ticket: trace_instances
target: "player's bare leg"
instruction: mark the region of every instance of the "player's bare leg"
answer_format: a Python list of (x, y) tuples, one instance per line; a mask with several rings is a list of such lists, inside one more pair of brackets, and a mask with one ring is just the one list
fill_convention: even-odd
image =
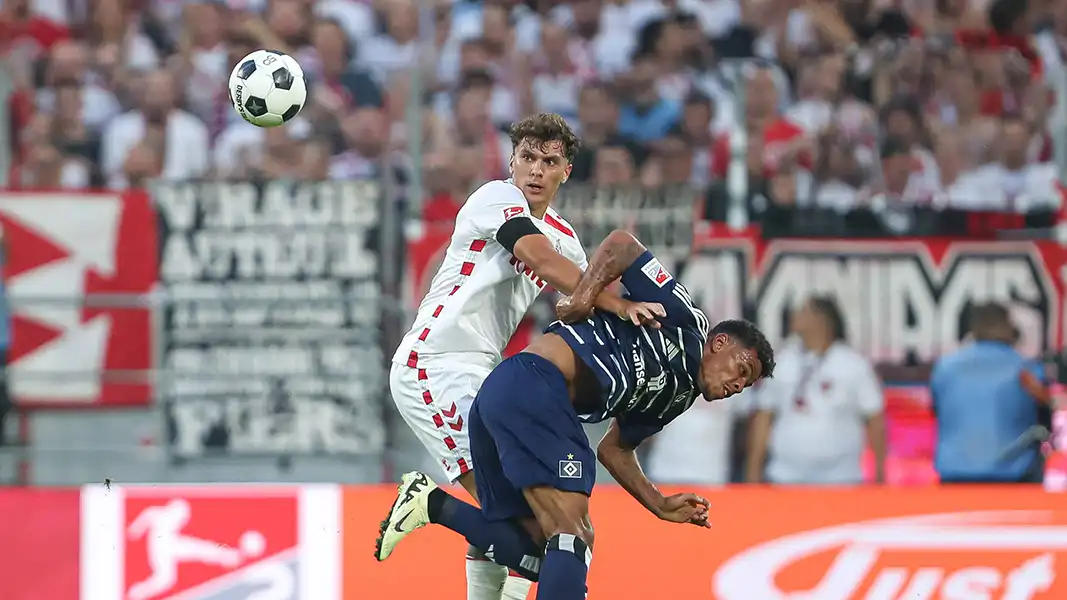
[(547, 541), (545, 556), (540, 569), (537, 600), (585, 600), (587, 593), (586, 582), (593, 544), (593, 531), (588, 511), (589, 497), (582, 493), (565, 491), (545, 486), (524, 489), (524, 495), (532, 510)]
[[(471, 545), (467, 549), (466, 565), (468, 600), (525, 600), (533, 583), (507, 567), (493, 561), (484, 550)], [(457, 481), (477, 503), (478, 502), (475, 475), (472, 470), (460, 475)]]

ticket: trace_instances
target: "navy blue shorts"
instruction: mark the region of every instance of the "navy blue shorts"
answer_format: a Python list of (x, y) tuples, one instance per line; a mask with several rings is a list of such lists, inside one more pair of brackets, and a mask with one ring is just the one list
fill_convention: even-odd
[(523, 494), (524, 489), (539, 486), (547, 486), (562, 490), (590, 495), (595, 481), (595, 455), (570, 401), (566, 381), (557, 367), (542, 357), (528, 353), (520, 353), (499, 364), (481, 385), (469, 415), (469, 437), (479, 501), (486, 517), (491, 520), (515, 519), (534, 516)]

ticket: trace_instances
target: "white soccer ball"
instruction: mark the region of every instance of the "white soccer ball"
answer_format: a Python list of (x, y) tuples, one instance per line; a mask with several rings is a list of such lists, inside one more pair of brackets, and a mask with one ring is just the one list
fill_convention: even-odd
[(259, 127), (277, 127), (291, 120), (300, 112), (307, 98), (307, 88), (303, 72), (297, 61), (290, 56), (274, 50), (257, 50), (240, 60), (231, 73), (229, 80), (230, 99), (238, 113), (248, 122)]

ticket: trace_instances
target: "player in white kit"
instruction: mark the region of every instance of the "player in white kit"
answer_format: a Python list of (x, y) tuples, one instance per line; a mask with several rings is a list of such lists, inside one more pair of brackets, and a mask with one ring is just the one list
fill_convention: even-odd
[[(433, 457), (438, 459), (450, 481), (459, 483), (477, 500), (465, 420), (482, 381), (502, 358), (501, 353), (530, 307), (546, 284), (567, 295), (574, 290), (587, 264), (584, 249), (572, 227), (549, 206), (561, 184), (567, 180), (579, 142), (561, 116), (552, 114), (537, 114), (512, 126), (511, 180), (489, 182), (473, 192), (459, 212), (446, 255), (421, 305), (414, 323), (394, 354), (389, 387), (400, 413)], [(468, 600), (525, 599), (532, 583), (485, 558), (485, 553), (471, 546), (467, 558)], [(608, 292), (598, 296), (596, 307), (640, 324), (651, 324), (664, 313), (661, 305), (630, 302)]]

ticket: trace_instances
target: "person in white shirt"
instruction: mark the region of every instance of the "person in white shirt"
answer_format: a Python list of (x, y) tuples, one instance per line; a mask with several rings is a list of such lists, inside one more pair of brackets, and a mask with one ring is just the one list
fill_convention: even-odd
[(747, 389), (737, 396), (713, 402), (702, 402), (699, 397), (690, 409), (680, 415), (651, 440), (646, 466), (649, 479), (656, 483), (674, 484), (724, 485), (730, 483), (734, 425), (747, 417), (754, 398), (753, 389)]
[[(524, 315), (547, 284), (566, 295), (574, 291), (587, 264), (584, 249), (573, 229), (550, 205), (560, 185), (568, 179), (579, 142), (560, 114), (538, 114), (516, 123), (511, 130), (512, 152), (509, 164), (510, 180), (489, 182), (473, 192), (457, 215), (455, 227), (443, 261), (431, 283), (413, 324), (393, 356), (389, 388), (400, 413), (452, 482), (458, 482), (477, 500), (475, 481), (466, 425), (467, 415), (483, 380), (502, 359), (502, 352)], [(520, 577), (508, 575), (508, 569), (489, 561), (486, 550), (470, 547), (467, 560), (468, 600), (526, 599), (531, 583)], [(638, 324), (650, 324), (664, 312), (659, 304), (629, 302), (613, 294), (601, 293), (595, 306)]]
[(147, 141), (162, 154), (162, 168), (161, 179), (168, 181), (182, 181), (195, 180), (206, 175), (209, 169), (210, 139), (207, 127), (193, 115), (176, 107), (178, 102), (178, 89), (173, 76), (168, 71), (160, 70), (148, 75), (145, 82), (145, 93), (139, 109), (130, 111), (113, 119), (103, 131), (101, 143), (101, 168), (111, 189), (125, 189), (129, 186), (123, 170), (128, 154), (143, 141)]
[(834, 300), (828, 297), (813, 297), (793, 315), (792, 329), (798, 339), (780, 353), (775, 378), (764, 382), (756, 392), (758, 409), (751, 424), (746, 479), (750, 482), (766, 481), (779, 484), (857, 484), (863, 481), (861, 458), (867, 442), (876, 457), (876, 480), (883, 483), (886, 449), (883, 392), (870, 360), (845, 343), (845, 322)]
[(1058, 169), (1054, 163), (1030, 162), (1029, 155), (1033, 134), (1031, 126), (1021, 117), (1009, 116), (1002, 119), (998, 139), (998, 160), (968, 173), (958, 187), (958, 193), (948, 199), (952, 207), (967, 210), (988, 210), (1012, 212), (1027, 212), (1034, 209), (1052, 209), (1059, 205), (1060, 195), (1057, 189)]

